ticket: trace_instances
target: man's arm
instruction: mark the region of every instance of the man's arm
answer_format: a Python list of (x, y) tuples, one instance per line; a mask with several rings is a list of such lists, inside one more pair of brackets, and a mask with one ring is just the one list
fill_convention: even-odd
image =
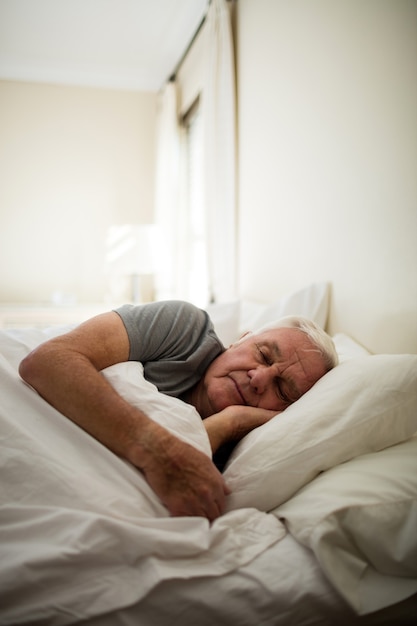
[(251, 431), (267, 422), (278, 414), (278, 412), (249, 406), (235, 405), (228, 407), (217, 413), (204, 419), (204, 423), (209, 439), (213, 454), (222, 446), (232, 442), (236, 443)]
[(129, 461), (143, 472), (148, 482), (173, 515), (198, 515), (213, 520), (222, 513), (228, 491), (221, 475), (208, 457), (191, 446), (181, 441), (153, 421), (143, 412), (127, 403), (100, 374), (101, 370), (114, 364), (129, 360), (129, 340), (123, 323), (117, 313), (111, 312), (96, 317), (82, 324), (71, 332), (46, 342), (29, 354), (22, 362), (19, 370), (22, 378), (53, 406), (117, 454)]

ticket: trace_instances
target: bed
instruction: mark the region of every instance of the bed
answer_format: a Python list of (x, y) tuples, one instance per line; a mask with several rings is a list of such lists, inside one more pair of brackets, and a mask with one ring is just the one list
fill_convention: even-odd
[[(67, 326), (41, 329), (9, 329), (0, 332), (0, 387), (1, 490), (0, 509), (0, 624), (50, 625), (85, 624), (92, 626), (232, 626), (266, 626), (415, 624), (417, 607), (417, 354), (371, 354), (343, 332), (334, 337), (341, 363), (281, 415), (247, 435), (234, 450), (223, 473), (231, 490), (226, 513), (212, 524), (201, 518), (172, 518), (138, 472), (44, 402), (18, 375), (18, 363), (32, 348), (52, 336), (67, 331)], [(181, 438), (210, 455), (206, 432), (194, 408), (161, 394), (144, 378), (141, 363), (122, 363), (101, 372), (117, 391)], [(289, 313), (303, 313), (325, 325), (328, 302), (328, 286), (324, 283), (310, 286), (267, 307), (247, 302), (213, 306), (209, 312), (226, 345), (241, 331)]]

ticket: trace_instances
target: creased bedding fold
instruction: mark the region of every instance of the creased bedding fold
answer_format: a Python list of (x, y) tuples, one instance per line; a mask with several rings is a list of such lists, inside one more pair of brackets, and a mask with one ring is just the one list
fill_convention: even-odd
[[(138, 602), (163, 580), (222, 575), (248, 563), (285, 535), (285, 528), (275, 517), (250, 508), (227, 513), (212, 524), (200, 517), (172, 518), (136, 468), (116, 456), (49, 405), (18, 377), (16, 355), (22, 356), (22, 344), (13, 345), (14, 339), (8, 334), (5, 356), (0, 356), (0, 377), (2, 388), (0, 403), (0, 540), (2, 556), (0, 563), (0, 624), (35, 623), (37, 619), (49, 624), (64, 625)], [(206, 435), (202, 422), (185, 412), (190, 442), (203, 449), (206, 445)], [(125, 374), (140, 374), (139, 364), (120, 364), (120, 381)], [(175, 431), (174, 413), (182, 409), (178, 402), (164, 396), (174, 409), (166, 426)], [(142, 403), (152, 391), (145, 379), (140, 379), (147, 388), (142, 398)], [(184, 423), (180, 423), (179, 435), (185, 437)]]

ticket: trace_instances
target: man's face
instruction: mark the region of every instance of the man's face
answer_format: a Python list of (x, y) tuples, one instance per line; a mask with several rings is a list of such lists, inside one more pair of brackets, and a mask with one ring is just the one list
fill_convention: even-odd
[(302, 331), (292, 328), (280, 328), (265, 331), (259, 334), (249, 334), (236, 343), (214, 360), (207, 370), (203, 379), (205, 405), (203, 412), (205, 416), (215, 413), (231, 405), (245, 405), (278, 411), (282, 411), (312, 387), (315, 382), (326, 372), (323, 358), (309, 339)]

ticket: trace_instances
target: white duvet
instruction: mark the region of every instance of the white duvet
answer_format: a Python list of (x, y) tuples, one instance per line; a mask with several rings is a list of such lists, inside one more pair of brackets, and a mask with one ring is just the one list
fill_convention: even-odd
[[(285, 535), (284, 526), (273, 516), (250, 508), (229, 512), (211, 525), (203, 518), (172, 518), (137, 470), (119, 458), (51, 407), (20, 379), (17, 372), (18, 363), (27, 352), (47, 336), (40, 331), (1, 333), (0, 380), (1, 388), (0, 411), (1, 478), (0, 495), (0, 624), (32, 623), (67, 624), (133, 604), (151, 592), (162, 581), (222, 575), (248, 563)], [(209, 454), (209, 447), (203, 424), (193, 409), (174, 399), (164, 396), (169, 412), (159, 411), (161, 393), (156, 407), (151, 408), (156, 389), (142, 378), (142, 405), (152, 416), (204, 451)], [(141, 374), (139, 364), (130, 363), (115, 366), (104, 373), (123, 394), (123, 379)]]
[[(228, 499), (228, 512), (212, 525), (202, 518), (172, 518), (137, 470), (116, 456), (51, 407), (18, 377), (18, 363), (34, 346), (65, 329), (0, 331), (0, 625), (58, 625), (84, 621), (92, 626), (167, 626), (177, 623), (187, 626), (259, 626), (278, 626), (351, 626), (355, 624), (414, 624), (417, 599), (417, 533), (417, 436), (417, 355), (355, 355), (327, 375), (283, 415), (249, 434), (234, 452), (224, 475), (234, 492)], [(144, 380), (140, 363), (124, 363), (107, 369), (102, 373), (129, 402), (144, 408), (151, 417), (208, 455), (211, 448), (200, 418), (193, 407), (159, 393), (154, 386)]]

